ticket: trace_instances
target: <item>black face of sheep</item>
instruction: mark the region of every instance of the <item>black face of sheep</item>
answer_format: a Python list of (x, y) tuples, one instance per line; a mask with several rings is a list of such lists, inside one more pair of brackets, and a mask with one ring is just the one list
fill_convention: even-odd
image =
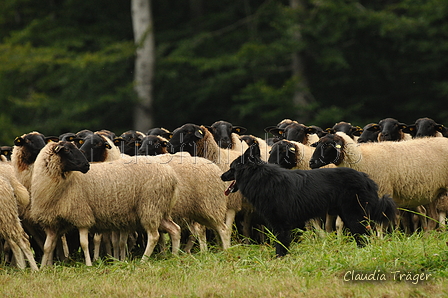
[(146, 135), (160, 136), (168, 140), (172, 137), (172, 133), (168, 130), (164, 128), (153, 128), (147, 131)]
[(61, 160), (62, 168), (63, 172), (78, 171), (83, 173), (87, 173), (90, 169), (90, 165), (88, 161), (82, 152), (71, 142), (61, 141), (53, 149), (56, 154), (60, 156)]
[(410, 125), (407, 130), (405, 130), (406, 133), (409, 129), (409, 132), (412, 136), (416, 138), (427, 137), (435, 137), (437, 133), (438, 132), (442, 133), (443, 129), (443, 125), (441, 124), (436, 123), (433, 119), (427, 118), (421, 118), (416, 120), (415, 125)]
[[(378, 141), (379, 127), (378, 125), (374, 123), (371, 123), (364, 126), (362, 134), (360, 136), (357, 141), (359, 143), (376, 142)], [(372, 127), (377, 127), (372, 129), (374, 130), (369, 129)]]
[(41, 150), (48, 142), (53, 141), (58, 141), (58, 137), (46, 137), (41, 134), (36, 132), (32, 132), (21, 137), (17, 137), (14, 141), (14, 145), (20, 147), (24, 147), (22, 159), (24, 163), (28, 164), (32, 164)]
[(273, 145), (269, 156), (268, 163), (278, 164), (283, 168), (291, 169), (297, 165), (296, 153), (296, 149), (294, 145), (290, 142), (282, 140), (278, 142)]
[(343, 155), (342, 157), (343, 152), (342, 149), (344, 146), (344, 141), (341, 137), (337, 135), (330, 134), (323, 137), (316, 143), (311, 146), (317, 147), (316, 148), (309, 162), (310, 168), (315, 169), (332, 163), (338, 165), (342, 161)]
[(106, 141), (105, 137), (95, 133), (86, 137), (84, 140), (80, 139), (75, 140), (75, 142), (78, 146), (81, 151), (85, 156), (89, 162), (98, 162), (104, 160), (104, 155), (107, 149), (111, 149), (110, 144)]
[(8, 146), (1, 146), (0, 151), (1, 149), (1, 155), (5, 156), (8, 161), (12, 160), (11, 159), (12, 149), (12, 147)]
[(292, 141), (296, 141), (302, 143), (306, 143), (308, 138), (307, 139), (308, 134), (313, 134), (317, 132), (315, 128), (305, 126), (305, 125), (293, 122), (284, 128), (283, 129), (279, 128), (271, 129), (270, 132), (275, 136), (283, 136), (284, 139)]
[(222, 148), (231, 148), (232, 144), (232, 139), (231, 134), (233, 133), (240, 134), (245, 132), (246, 128), (239, 126), (234, 126), (230, 123), (225, 121), (218, 121), (214, 123), (209, 127), (206, 127), (209, 129), (218, 145)]
[(168, 142), (162, 138), (158, 136), (152, 135), (148, 136), (147, 136), (142, 140), (141, 145), (138, 152), (138, 155), (156, 155), (168, 153), (167, 148), (167, 146)]
[(141, 144), (143, 137), (142, 133), (132, 130), (128, 130), (130, 131), (125, 132), (118, 137), (113, 140), (115, 145), (119, 147), (120, 151), (125, 154), (132, 156), (134, 156), (138, 154), (138, 150)]
[(380, 130), (379, 131), (379, 140), (382, 141), (398, 141), (402, 139), (403, 134), (402, 130), (406, 128), (407, 126), (406, 124), (398, 122), (396, 119), (390, 118), (385, 118), (378, 123), (378, 125), (375, 125), (369, 128), (369, 130), (374, 131)]
[(82, 130), (76, 133), (76, 138), (84, 139), (85, 138), (89, 135), (93, 134), (93, 132), (91, 130), (85, 129), (83, 130)]
[(182, 152), (189, 152), (192, 156), (196, 156), (196, 142), (204, 137), (205, 133), (201, 127), (197, 125), (193, 124), (186, 124), (173, 131), (173, 135), (169, 142), (168, 148), (171, 153)]

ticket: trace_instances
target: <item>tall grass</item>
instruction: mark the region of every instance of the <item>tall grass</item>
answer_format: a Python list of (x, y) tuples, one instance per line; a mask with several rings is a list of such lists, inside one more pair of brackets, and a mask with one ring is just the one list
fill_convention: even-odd
[[(53, 266), (34, 273), (28, 269), (23, 271), (2, 265), (0, 269), (0, 292), (3, 297), (187, 297), (448, 297), (448, 233), (442, 232), (416, 233), (408, 236), (396, 231), (381, 238), (369, 237), (369, 245), (360, 249), (349, 236), (338, 237), (331, 233), (322, 238), (310, 231), (306, 231), (301, 238), (301, 242), (292, 244), (290, 254), (282, 258), (274, 258), (274, 248), (271, 244), (255, 245), (243, 245), (235, 242), (226, 252), (214, 247), (207, 253), (182, 254), (175, 256), (168, 254), (155, 254), (147, 263), (136, 260), (122, 262), (106, 259), (96, 262), (93, 267), (85, 267), (81, 258)], [(379, 279), (383, 273), (386, 280), (366, 281), (355, 281), (355, 276), (372, 276), (372, 272)], [(427, 280), (406, 280), (407, 275), (414, 277), (423, 273)], [(401, 281), (398, 274), (404, 274)]]

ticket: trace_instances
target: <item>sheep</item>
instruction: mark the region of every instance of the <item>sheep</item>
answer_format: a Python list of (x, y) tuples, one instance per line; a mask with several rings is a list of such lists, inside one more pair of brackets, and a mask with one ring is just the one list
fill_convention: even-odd
[(88, 230), (101, 231), (117, 230), (124, 231), (132, 231), (142, 227), (147, 233), (147, 245), (143, 256), (143, 260), (150, 256), (159, 237), (158, 228), (166, 229), (171, 236), (173, 254), (178, 252), (180, 241), (180, 227), (171, 220), (170, 213), (178, 195), (176, 186), (178, 181), (176, 173), (169, 167), (163, 164), (125, 163), (121, 159), (113, 162), (90, 164), (82, 153), (73, 143), (63, 141), (56, 143), (48, 143), (41, 151), (35, 161), (32, 179), (30, 218), (43, 227), (47, 235), (44, 247), (44, 254), (40, 267), (51, 265), (57, 237), (72, 226), (76, 227), (79, 231), (81, 247), (84, 253), (86, 266), (92, 266), (88, 245)]
[(378, 125), (375, 123), (370, 123), (364, 126), (361, 134), (357, 140), (358, 143), (377, 142), (378, 140), (379, 129), (375, 129), (371, 130), (370, 128)]
[[(207, 159), (195, 156), (194, 158), (188, 152), (179, 152), (175, 154), (163, 154), (155, 156), (139, 156), (135, 158), (141, 159), (148, 163), (160, 163), (168, 165), (175, 171), (178, 176), (178, 190), (181, 196), (176, 202), (173, 207), (172, 214), (173, 220), (177, 223), (186, 223), (193, 234), (198, 238), (201, 251), (206, 251), (207, 247), (205, 236), (205, 229), (203, 229), (195, 223), (208, 227), (216, 231), (220, 238), (224, 250), (230, 247), (230, 242), (231, 230), (225, 223), (227, 208), (227, 199), (224, 194), (227, 186), (220, 178), (222, 171), (216, 164), (212, 163)], [(191, 247), (187, 246), (186, 251), (189, 251)]]
[(407, 127), (403, 129), (403, 132), (408, 133), (414, 138), (425, 137), (443, 137), (444, 126), (441, 124), (436, 123), (433, 119), (429, 118), (420, 118), (416, 120), (414, 124), (408, 125), (407, 126)]
[(92, 134), (85, 137), (85, 139), (79, 139), (74, 142), (78, 144), (79, 149), (85, 153), (85, 155), (89, 162), (104, 162), (116, 160), (121, 158), (121, 153), (117, 146), (116, 147), (110, 138), (103, 136), (101, 132), (96, 132)]
[(14, 190), (14, 188), (10, 183), (9, 179), (0, 175), (0, 234), (1, 238), (5, 239), (13, 251), (18, 267), (24, 269), (26, 266), (23, 254), (28, 261), (30, 266), (33, 271), (37, 271), (38, 268), (31, 250), (27, 235), (23, 229), (19, 217), (19, 212), (17, 206), (17, 195)]
[(399, 141), (408, 140), (412, 138), (409, 134), (402, 132), (407, 126), (406, 124), (402, 123), (397, 120), (393, 118), (386, 118), (379, 121), (378, 124), (374, 124), (366, 130), (373, 131), (379, 131), (378, 137), (378, 141)]
[(118, 137), (113, 140), (114, 144), (119, 147), (121, 152), (126, 155), (133, 156), (137, 155), (138, 149), (141, 141), (145, 136), (145, 134), (141, 132), (133, 130), (130, 130), (123, 133)]
[[(200, 230), (201, 228), (191, 224), (194, 221), (213, 229), (219, 234), (223, 245), (223, 249), (227, 249), (230, 245), (230, 230), (224, 223), (227, 206), (227, 199), (224, 195), (226, 186), (220, 179), (221, 171), (218, 166), (203, 158), (197, 157), (192, 157), (187, 152), (183, 155), (175, 154), (176, 155), (167, 154), (167, 140), (160, 136), (149, 135), (145, 137), (142, 141), (138, 154), (147, 156), (130, 157), (126, 160), (132, 160), (136, 157), (149, 163), (157, 162), (171, 166), (177, 172), (179, 179), (179, 191), (182, 195), (176, 202), (173, 208), (172, 215), (175, 222), (188, 221), (189, 227), (193, 229), (192, 232), (198, 237), (202, 251), (207, 250), (205, 239), (205, 230)], [(109, 150), (103, 146), (96, 146), (97, 150), (97, 155), (102, 157), (107, 156)], [(157, 157), (152, 156), (148, 157), (148, 155), (157, 155)], [(104, 159), (95, 161), (106, 161)]]
[(235, 126), (230, 123), (226, 121), (216, 121), (210, 126), (205, 126), (210, 132), (213, 136), (216, 142), (220, 148), (226, 149), (230, 149), (235, 150), (241, 153), (245, 151), (247, 148), (244, 143), (242, 143), (238, 135), (242, 133), (246, 132), (246, 128), (239, 126)]
[(342, 121), (337, 123), (331, 128), (326, 128), (326, 132), (330, 134), (334, 134), (337, 132), (343, 132), (349, 136), (353, 139), (358, 136), (362, 133), (362, 129), (361, 128), (357, 126), (353, 126), (352, 124), (347, 122)]
[[(445, 128), (442, 124), (436, 123), (433, 119), (425, 117), (417, 119), (414, 124), (409, 125), (402, 131), (410, 134), (412, 138), (433, 137), (443, 137), (443, 133)], [(438, 218), (441, 225), (444, 225), (446, 220), (445, 218), (447, 209), (444, 207), (448, 204), (448, 199), (447, 194), (444, 194), (439, 197), (437, 201), (431, 203), (423, 207), (422, 210), (427, 210), (429, 218)], [(433, 230), (437, 225), (436, 221), (430, 220), (427, 226), (427, 230)], [(422, 219), (426, 222), (426, 217)], [(423, 224), (427, 224), (424, 221)]]
[[(172, 153), (181, 152), (181, 151), (191, 153), (189, 155), (203, 157), (218, 165), (222, 172), (228, 171), (231, 162), (241, 154), (234, 150), (220, 148), (213, 138), (213, 136), (206, 127), (193, 124), (186, 124), (173, 131), (173, 136), (169, 142), (169, 147)], [(241, 211), (243, 207), (243, 196), (239, 193), (229, 195), (226, 218), (226, 224), (228, 227), (232, 227), (237, 212)], [(244, 235), (246, 236), (249, 234), (247, 226)], [(245, 207), (251, 208), (245, 200)]]
[(437, 198), (441, 193), (445, 192), (448, 184), (448, 140), (444, 138), (428, 138), (411, 140), (404, 142), (386, 142), (357, 144), (344, 133), (339, 132), (333, 135), (328, 135), (320, 139), (316, 145), (316, 149), (310, 161), (310, 167), (314, 169), (330, 163), (333, 163), (339, 167), (343, 166), (353, 168), (359, 171), (365, 172), (379, 185), (379, 194), (390, 194), (399, 207), (415, 207), (429, 203)]
[(168, 144), (168, 140), (163, 137), (156, 135), (148, 135), (142, 139), (141, 144), (138, 151), (138, 155), (157, 155), (169, 153), (168, 152), (167, 148)]
[(146, 136), (152, 135), (153, 136), (160, 136), (168, 140), (172, 137), (172, 133), (169, 130), (162, 127), (163, 128), (153, 128), (148, 130), (146, 134)]
[[(283, 119), (283, 120), (279, 122), (276, 126), (269, 126), (264, 128), (264, 130), (266, 133), (270, 133), (274, 135), (274, 137), (272, 138), (268, 138), (267, 141), (268, 145), (272, 146), (274, 143), (282, 139), (285, 139), (283, 135), (282, 134), (278, 134), (274, 129), (283, 129), (287, 126), (292, 123), (297, 123), (299, 122), (289, 119)], [(273, 130), (272, 132), (270, 131)]]
[(267, 142), (260, 138), (250, 135), (244, 135), (239, 138), (243, 141), (250, 147), (255, 142), (257, 143), (259, 147), (261, 152), (261, 156), (262, 160), (267, 161), (269, 157), (269, 153), (271, 150), (271, 146), (268, 145)]
[(4, 161), (11, 161), (12, 147), (10, 146), (1, 146), (0, 149), (0, 154), (3, 162)]
[(283, 128), (273, 128), (268, 131), (273, 134), (273, 135), (288, 140), (299, 142), (303, 144), (309, 145), (314, 143), (318, 141), (318, 137), (316, 134), (318, 130), (315, 128), (309, 127), (294, 121), (285, 127)]

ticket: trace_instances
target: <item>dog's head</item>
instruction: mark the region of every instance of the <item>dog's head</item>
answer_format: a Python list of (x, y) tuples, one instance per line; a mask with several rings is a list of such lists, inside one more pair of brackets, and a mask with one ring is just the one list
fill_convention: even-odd
[(264, 163), (261, 159), (261, 155), (259, 146), (258, 142), (255, 141), (245, 152), (244, 154), (234, 160), (230, 165), (230, 169), (221, 175), (221, 179), (224, 181), (233, 181), (228, 188), (225, 193), (227, 195), (238, 190), (237, 180), (239, 176), (246, 168), (255, 166)]

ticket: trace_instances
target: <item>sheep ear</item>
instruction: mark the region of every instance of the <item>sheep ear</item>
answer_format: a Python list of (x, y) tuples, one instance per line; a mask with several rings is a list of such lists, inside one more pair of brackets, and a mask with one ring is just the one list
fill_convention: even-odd
[(375, 124), (370, 127), (365, 130), (371, 131), (373, 132), (381, 130), (380, 129), (380, 128), (378, 124)]
[(45, 142), (48, 143), (53, 142), (57, 142), (59, 141), (59, 137), (51, 136), (47, 137), (45, 137)]
[(293, 153), (297, 152), (296, 151), (295, 147), (289, 147), (288, 150), (289, 151)]
[(23, 146), (24, 143), (24, 139), (21, 137), (16, 137), (14, 141), (14, 145), (19, 146)]
[(352, 128), (352, 134), (355, 136), (360, 136), (362, 134), (363, 130), (361, 127), (357, 126), (353, 127)]
[(126, 142), (125, 141), (122, 137), (115, 137), (113, 141), (114, 145), (119, 146), (120, 146), (122, 142)]
[(308, 134), (315, 134), (317, 133), (317, 129), (312, 127), (307, 127), (306, 132)]
[(111, 149), (112, 148), (109, 143), (106, 142), (105, 145), (106, 150), (107, 149)]
[(403, 123), (399, 123), (399, 128), (403, 130), (404, 129), (408, 126), (407, 125)]
[(239, 134), (244, 133), (248, 130), (247, 129), (243, 127), (239, 126), (233, 126), (232, 128), (232, 132)]
[(436, 131), (442, 132), (444, 130), (444, 126), (441, 124), (436, 124)]
[(403, 131), (401, 132), (408, 133), (412, 133), (416, 130), (416, 126), (414, 125), (410, 125), (405, 128), (401, 130)]
[(163, 141), (159, 144), (161, 144), (161, 147), (167, 147), (168, 143), (167, 141)]
[(319, 143), (320, 142), (316, 142), (310, 145), (312, 147), (317, 147)]
[(197, 129), (194, 134), (194, 135), (200, 139), (202, 139), (204, 137), (204, 133), (201, 129)]

